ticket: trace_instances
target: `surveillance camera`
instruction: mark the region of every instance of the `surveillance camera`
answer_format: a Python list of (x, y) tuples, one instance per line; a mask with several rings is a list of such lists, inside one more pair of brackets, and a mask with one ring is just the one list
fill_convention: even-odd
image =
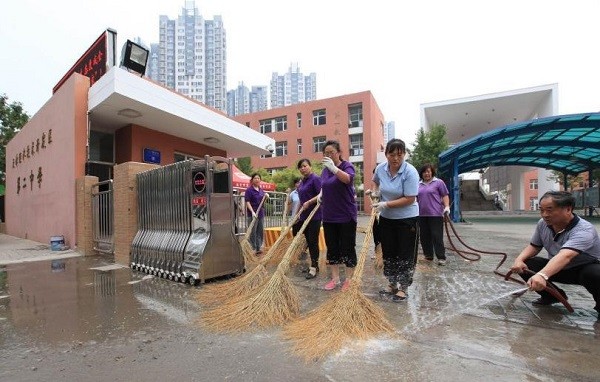
[(272, 145), (270, 144), (266, 146), (266, 149), (272, 154), (274, 151), (274, 149)]

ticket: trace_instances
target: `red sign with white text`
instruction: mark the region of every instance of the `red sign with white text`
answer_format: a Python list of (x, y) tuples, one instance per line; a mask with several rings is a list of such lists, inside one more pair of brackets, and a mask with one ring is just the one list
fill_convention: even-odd
[(107, 67), (107, 31), (104, 31), (92, 45), (79, 59), (75, 64), (61, 79), (55, 86), (53, 89), (54, 94), (72, 74), (76, 72), (81, 74), (90, 78), (90, 86), (92, 85), (106, 73)]

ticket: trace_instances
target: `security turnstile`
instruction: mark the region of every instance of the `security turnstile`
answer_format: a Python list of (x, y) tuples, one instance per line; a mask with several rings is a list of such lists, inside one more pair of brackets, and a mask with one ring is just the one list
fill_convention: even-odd
[(184, 161), (144, 172), (137, 175), (138, 192), (138, 230), (131, 244), (131, 265), (133, 269), (173, 280), (195, 284), (215, 277), (232, 274), (241, 274), (244, 270), (244, 262), (235, 226), (239, 209), (234, 208), (234, 198), (232, 190), (231, 162), (228, 158), (206, 156), (203, 160)]

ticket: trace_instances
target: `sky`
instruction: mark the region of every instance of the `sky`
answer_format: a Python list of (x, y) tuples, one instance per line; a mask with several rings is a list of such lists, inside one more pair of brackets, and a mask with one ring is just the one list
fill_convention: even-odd
[[(323, 99), (367, 90), (371, 91), (386, 120), (395, 122), (397, 137), (412, 143), (420, 126), (420, 104), (558, 83), (559, 114), (582, 113), (600, 111), (600, 53), (597, 17), (600, 13), (600, 0), (430, 0), (408, 1), (305, 0), (296, 2), (281, 0), (196, 0), (196, 6), (206, 20), (221, 15), (227, 34), (228, 91), (243, 83), (247, 86), (268, 85), (273, 72), (286, 73), (292, 63), (297, 63), (304, 75), (317, 73), (317, 99)], [(28, 114), (33, 115), (48, 101), (56, 83), (106, 28), (117, 30), (118, 54), (126, 40), (140, 37), (148, 44), (158, 41), (158, 15), (177, 18), (185, 4), (185, 0), (4, 0), (0, 11), (0, 94), (6, 94), (11, 102), (21, 102)]]

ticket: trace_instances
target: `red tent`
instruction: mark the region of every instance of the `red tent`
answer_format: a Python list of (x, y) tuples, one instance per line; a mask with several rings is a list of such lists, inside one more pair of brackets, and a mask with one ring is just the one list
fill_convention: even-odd
[[(234, 165), (232, 165), (232, 182), (234, 188), (245, 189), (249, 187), (251, 178), (247, 175), (241, 171)], [(277, 185), (267, 182), (261, 181), (260, 186), (266, 191), (274, 191)]]

